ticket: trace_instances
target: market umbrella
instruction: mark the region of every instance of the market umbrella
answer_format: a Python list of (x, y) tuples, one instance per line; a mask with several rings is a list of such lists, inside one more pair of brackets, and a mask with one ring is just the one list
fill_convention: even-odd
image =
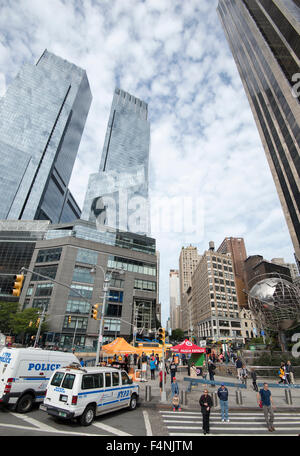
[(202, 347), (200, 347), (194, 344), (187, 339), (185, 341), (175, 346), (170, 348), (170, 349), (172, 352), (181, 353), (190, 353), (188, 354), (197, 353), (205, 353), (206, 351), (206, 349)]

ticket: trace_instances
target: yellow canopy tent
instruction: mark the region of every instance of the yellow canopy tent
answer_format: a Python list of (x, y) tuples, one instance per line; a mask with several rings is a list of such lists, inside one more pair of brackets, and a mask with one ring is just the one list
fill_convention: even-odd
[(135, 353), (140, 354), (139, 349), (134, 347), (127, 342), (124, 338), (119, 337), (107, 345), (103, 345), (102, 348), (103, 354), (108, 355), (113, 355), (118, 353), (123, 354), (131, 354)]

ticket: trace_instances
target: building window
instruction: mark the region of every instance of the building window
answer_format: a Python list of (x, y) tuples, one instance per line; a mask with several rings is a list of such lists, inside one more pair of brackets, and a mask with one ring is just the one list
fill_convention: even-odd
[(122, 315), (122, 305), (110, 304), (107, 305), (106, 316), (113, 317), (121, 317)]
[(134, 286), (135, 289), (137, 289), (149, 291), (156, 291), (156, 282), (148, 281), (137, 279), (135, 279)]
[(108, 263), (108, 267), (111, 268), (118, 269), (122, 269), (131, 272), (136, 272), (142, 274), (156, 276), (156, 265), (154, 264), (150, 264), (137, 261), (125, 258), (113, 256), (109, 256)]
[(39, 250), (37, 258), (36, 263), (41, 263), (48, 262), (59, 261), (61, 256), (62, 248), (55, 248), (51, 249)]
[[(32, 273), (31, 281), (42, 281), (50, 279), (54, 279), (57, 277), (56, 276), (58, 265), (54, 265), (50, 266), (35, 267), (33, 275)], [(38, 274), (40, 274), (47, 277), (47, 278), (42, 277)]]
[(50, 296), (52, 293), (53, 285), (52, 283), (48, 283), (44, 284), (45, 283), (41, 284), (37, 284), (35, 295), (36, 296)]
[(86, 330), (88, 323), (88, 318), (81, 317), (77, 317), (71, 316), (71, 320), (69, 323), (69, 315), (66, 315), (64, 319), (63, 328), (64, 329), (75, 329), (77, 326), (77, 330), (78, 329)]
[(68, 299), (67, 305), (66, 308), (66, 312), (70, 313), (89, 314), (90, 310), (90, 303), (88, 302), (78, 300), (74, 299)]
[(71, 289), (69, 295), (69, 296), (74, 297), (78, 297), (78, 293), (81, 297), (88, 299), (92, 299), (93, 287), (81, 285), (73, 284), (71, 284)]
[(35, 298), (34, 300), (33, 298), (32, 308), (46, 309), (44, 310), (47, 311), (48, 311), (48, 306), (50, 302), (50, 298)]
[(94, 282), (94, 275), (90, 273), (91, 269), (82, 267), (76, 265), (74, 269), (72, 281), (75, 282), (80, 282), (93, 284)]
[(105, 331), (118, 332), (120, 331), (120, 320), (116, 319), (109, 319), (105, 318), (104, 321), (104, 329)]
[(76, 262), (89, 264), (94, 265), (96, 265), (98, 260), (98, 252), (92, 250), (79, 248), (77, 251)]
[(123, 301), (123, 291), (109, 290), (109, 294), (108, 298), (107, 298), (109, 302), (118, 302), (122, 303)]

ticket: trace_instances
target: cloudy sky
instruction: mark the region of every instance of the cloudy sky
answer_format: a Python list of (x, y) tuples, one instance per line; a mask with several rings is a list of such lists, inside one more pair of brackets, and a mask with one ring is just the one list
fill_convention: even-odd
[[(148, 103), (149, 119), (151, 123), (150, 186), (153, 205), (152, 234), (157, 240), (157, 247), (160, 252), (160, 299), (162, 303), (162, 323), (169, 315), (169, 270), (177, 267), (181, 246), (196, 245), (201, 254), (212, 239), (218, 247), (225, 236), (243, 236), (248, 255), (260, 254), (269, 260), (275, 256), (293, 262), (293, 249), (274, 184), (246, 96), (216, 12), (217, 0), (0, 0), (0, 97), (24, 63), (35, 63), (45, 48), (85, 69), (90, 83), (93, 99), (69, 188), (82, 208), (89, 174), (98, 170), (114, 87), (118, 86)], [(170, 210), (161, 221), (155, 217), (155, 208), (160, 199)]]

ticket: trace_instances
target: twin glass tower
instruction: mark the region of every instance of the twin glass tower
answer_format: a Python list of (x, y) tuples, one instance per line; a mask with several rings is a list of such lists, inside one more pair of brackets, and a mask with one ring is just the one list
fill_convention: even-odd
[(4, 97), (0, 99), (0, 155), (1, 159), (0, 180), (0, 220), (48, 220), (52, 223), (68, 223), (80, 218), (95, 222), (98, 230), (105, 230), (109, 228), (141, 234), (149, 234), (148, 170), (149, 162), (150, 128), (148, 120), (148, 107), (146, 103), (119, 89), (115, 89), (105, 140), (99, 171), (91, 175), (89, 180), (82, 214), (74, 199), (68, 189), (70, 179), (92, 98), (86, 72), (75, 65), (45, 50), (36, 65), (25, 64), (8, 89)]
[(90, 175), (81, 218), (96, 222), (97, 228), (101, 230), (107, 226), (126, 231), (146, 235), (150, 234), (149, 211), (148, 178), (150, 135), (150, 127), (148, 119), (148, 108), (147, 104), (124, 91), (116, 88), (114, 94), (102, 154), (99, 171)]
[(80, 217), (80, 210), (68, 189), (70, 178), (92, 98), (86, 72), (80, 68), (45, 50), (36, 65), (25, 64), (8, 89), (4, 97), (0, 99), (0, 155), (1, 159), (0, 182), (0, 219), (13, 220), (49, 220), (53, 223), (69, 222)]

